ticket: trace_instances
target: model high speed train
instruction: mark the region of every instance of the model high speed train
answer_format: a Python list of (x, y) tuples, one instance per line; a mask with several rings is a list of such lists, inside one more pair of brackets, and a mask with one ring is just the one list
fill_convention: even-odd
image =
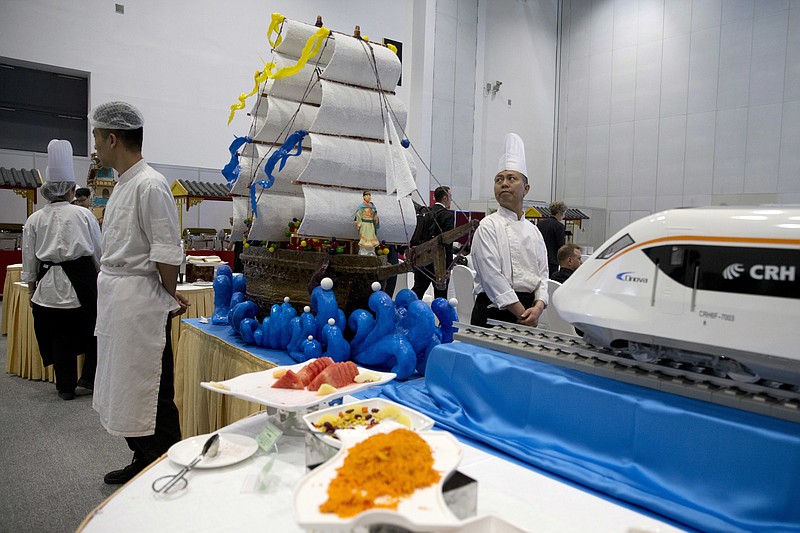
[(585, 340), (598, 346), (624, 349), (637, 360), (651, 362), (663, 358), (692, 363), (741, 381), (753, 382), (760, 378), (800, 386), (800, 206), (758, 208), (709, 207), (667, 210), (636, 221), (617, 233), (593, 254), (553, 295), (553, 305), (562, 317), (584, 332)]

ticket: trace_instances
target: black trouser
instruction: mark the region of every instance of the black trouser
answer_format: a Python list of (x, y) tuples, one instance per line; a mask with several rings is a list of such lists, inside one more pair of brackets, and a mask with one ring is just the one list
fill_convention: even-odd
[(34, 330), (44, 366), (54, 365), (57, 390), (62, 393), (74, 393), (78, 379), (77, 368), (77, 354), (86, 353), (80, 377), (93, 384), (97, 362), (97, 346), (96, 337), (89, 331), (85, 311), (82, 307), (68, 309), (45, 307), (31, 302), (31, 308), (34, 321)]
[(134, 453), (134, 462), (142, 461), (146, 464), (152, 463), (162, 455), (175, 443), (181, 441), (181, 435), (178, 410), (174, 402), (174, 371), (173, 356), (171, 344), (171, 318), (167, 317), (166, 329), (166, 342), (162, 357), (162, 370), (158, 394), (155, 434), (141, 437), (125, 437), (129, 447)]
[[(422, 267), (413, 269), (414, 275), (414, 283), (412, 290), (417, 296), (421, 300), (429, 287), (435, 278), (435, 274), (426, 268)], [(449, 280), (445, 280), (445, 289), (439, 290), (434, 285), (434, 298), (438, 298), (441, 297), (447, 299)]]
[[(471, 317), (471, 325), (482, 327), (492, 327), (487, 324), (487, 320), (491, 319), (513, 323), (517, 323), (517, 317), (510, 311), (501, 309), (494, 307), (488, 307), (492, 303), (490, 299), (486, 294), (482, 292), (476, 298)], [(520, 302), (526, 309), (532, 306), (535, 299), (535, 294), (531, 293), (515, 292)]]

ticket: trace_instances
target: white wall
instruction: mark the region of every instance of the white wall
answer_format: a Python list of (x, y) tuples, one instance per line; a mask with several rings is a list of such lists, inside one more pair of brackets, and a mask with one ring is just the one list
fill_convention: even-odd
[[(90, 76), (90, 107), (118, 98), (136, 105), (145, 115), (145, 138), (143, 152), (148, 162), (186, 168), (186, 179), (213, 174), (229, 160), (227, 148), (234, 136), (247, 131), (249, 119), (241, 110), (230, 126), (226, 125), (230, 105), (236, 102), (239, 94), (253, 89), (253, 73), (264, 66), (261, 59), (270, 57), (266, 34), (272, 12), (312, 23), (320, 13), (327, 27), (349, 33), (357, 23), (364, 34), (375, 41), (387, 37), (404, 43), (403, 79), (409, 79), (415, 54), (412, 36), (413, 0), (273, 0), (267, 3), (260, 0), (243, 0), (233, 3), (205, 0), (193, 1), (117, 0), (125, 6), (125, 15), (115, 13), (115, 2), (96, 0), (65, 2), (57, 0), (3, 1), (0, 19), (0, 57), (88, 72)], [(10, 193), (0, 195), (0, 214), (3, 222), (24, 222), (24, 206), (20, 221), (16, 204), (22, 199)], [(0, 166), (18, 168), (35, 158), (35, 154), (1, 151)], [(411, 84), (406, 83), (396, 91), (404, 102), (411, 100)], [(85, 170), (76, 163), (76, 172), (85, 177)], [(409, 120), (418, 126), (423, 122), (413, 117)], [(204, 210), (209, 201), (194, 209)]]
[[(478, 77), (477, 82), (475, 156), (473, 163), (472, 200), (492, 198), (491, 181), (497, 170), (497, 163), (502, 153), (505, 134), (511, 132), (519, 134), (525, 142), (527, 162), (531, 191), (526, 199), (549, 201), (554, 197), (551, 188), (554, 145), (554, 123), (556, 60), (556, 40), (558, 0), (508, 0), (487, 2), (479, 1), (479, 8)], [(503, 82), (498, 92), (486, 94), (483, 89), (488, 82), (494, 85), (497, 80)]]
[(567, 203), (608, 209), (607, 231), (609, 235), (632, 221), (656, 211), (674, 207), (719, 204), (800, 203), (800, 2), (787, 0), (564, 0), (557, 192)]
[(434, 62), (433, 79), (430, 164), (434, 178), (423, 191), (433, 190), (440, 185), (450, 185), (455, 207), (465, 208), (470, 197), (473, 177), (472, 169), (476, 91), (476, 65), (478, 22), (478, 0), (437, 0), (435, 12)]

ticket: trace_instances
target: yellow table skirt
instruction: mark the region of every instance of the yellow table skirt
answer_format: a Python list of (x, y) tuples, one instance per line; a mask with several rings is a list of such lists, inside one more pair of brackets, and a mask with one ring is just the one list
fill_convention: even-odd
[(11, 295), (13, 284), (20, 281), (21, 278), (22, 264), (15, 264), (13, 265), (9, 265), (6, 269), (6, 274), (3, 291), (2, 310), (2, 319), (0, 322), (0, 334), (4, 335), (8, 333), (9, 311), (9, 303), (11, 299)]
[[(55, 374), (52, 366), (43, 367), (33, 326), (33, 318), (29, 302), (27, 284), (19, 282), (11, 285), (10, 294), (4, 295), (4, 305), (7, 297), (8, 327), (6, 366), (6, 372), (28, 379), (55, 382)], [(189, 300), (190, 306), (184, 316), (173, 318), (172, 329), (173, 354), (175, 358), (182, 328), (181, 318), (197, 318), (201, 316), (210, 316), (213, 311), (213, 287), (207, 286), (180, 285), (179, 289)], [(83, 356), (79, 356), (78, 363), (79, 373), (83, 360)]]
[[(55, 382), (55, 374), (53, 365), (44, 368), (41, 358), (34, 331), (32, 314), (29, 300), (27, 284), (20, 282), (12, 284), (8, 307), (9, 319), (6, 360), (6, 372), (32, 380)], [(78, 370), (78, 376), (83, 364), (84, 355), (80, 355), (77, 360)]]
[(188, 323), (183, 323), (178, 347), (176, 351), (175, 398), (181, 417), (181, 429), (183, 438), (209, 433), (266, 408), (262, 405), (220, 394), (201, 388), (200, 382), (227, 380), (246, 373), (267, 370), (277, 365), (259, 358), (246, 351), (208, 334)]

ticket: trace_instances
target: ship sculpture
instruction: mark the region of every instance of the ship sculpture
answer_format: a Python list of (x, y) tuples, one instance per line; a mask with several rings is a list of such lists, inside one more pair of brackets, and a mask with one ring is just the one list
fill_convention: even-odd
[[(337, 300), (346, 313), (366, 305), (373, 281), (383, 282), (416, 266), (434, 265), (436, 287), (443, 288), (447, 271), (442, 246), (470, 232), (470, 224), (451, 230), (407, 252), (405, 263), (390, 265), (385, 254), (387, 245), (408, 245), (415, 228), (416, 216), (412, 195), (419, 196), (414, 179), (416, 170), (405, 131), (407, 108), (394, 92), (402, 69), (395, 49), (362, 38), (358, 26), (353, 36), (327, 30), (318, 18), (316, 26), (295, 21), (274, 14), (269, 32), (273, 61), (255, 75), (255, 86), (250, 95), (242, 95), (230, 114), (245, 107), (247, 97), (256, 96), (250, 111), (252, 122), (247, 137), (238, 137), (231, 146), (232, 161), (223, 170), (234, 198), (234, 237), (242, 232), (245, 219), (253, 219), (247, 240), (266, 244), (246, 247), (241, 256), (248, 282), (248, 296), (258, 303), (263, 314), (287, 295), (297, 307), (310, 303), (310, 293), (323, 277), (332, 277)], [(353, 219), (365, 191), (370, 191), (380, 222), (377, 236), (381, 244), (376, 255), (358, 255), (359, 234)]]

